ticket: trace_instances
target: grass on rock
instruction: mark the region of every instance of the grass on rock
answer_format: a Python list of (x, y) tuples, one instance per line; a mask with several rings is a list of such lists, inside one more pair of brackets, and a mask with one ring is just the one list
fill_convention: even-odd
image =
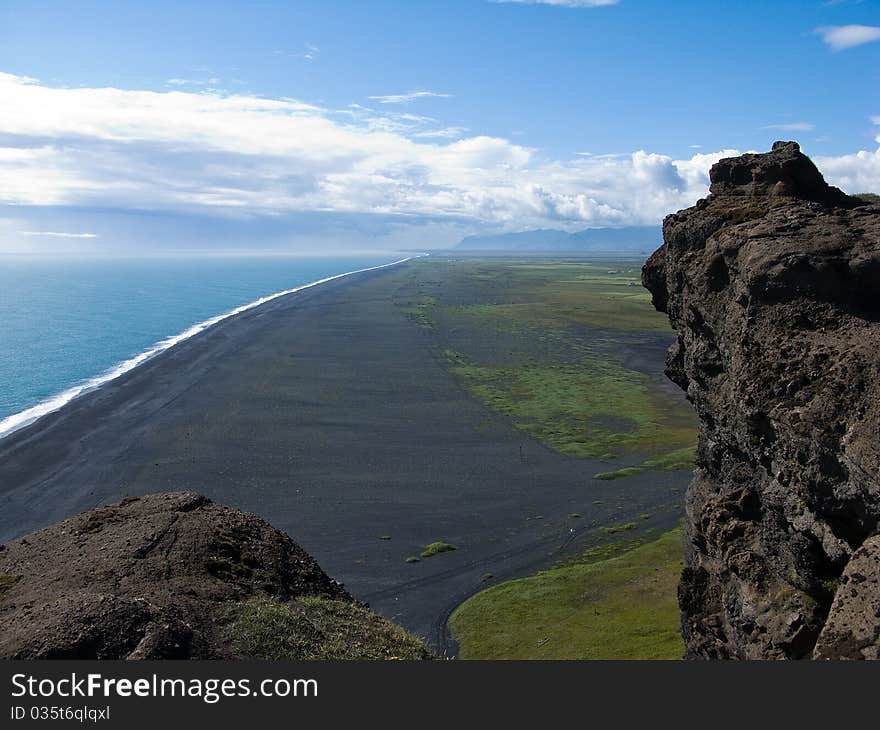
[(331, 660), (429, 659), (431, 655), (423, 643), (399, 627), (354, 603), (312, 596), (286, 603), (267, 597), (257, 597), (230, 608), (222, 619), (227, 637), (236, 653), (245, 657), (263, 660)]
[(0, 595), (6, 592), (10, 589), (20, 580), (21, 576), (3, 573), (0, 573)]
[(453, 546), (445, 542), (440, 541), (431, 543), (425, 547), (421, 554), (421, 558), (429, 558), (439, 554), (451, 552), (457, 549)]

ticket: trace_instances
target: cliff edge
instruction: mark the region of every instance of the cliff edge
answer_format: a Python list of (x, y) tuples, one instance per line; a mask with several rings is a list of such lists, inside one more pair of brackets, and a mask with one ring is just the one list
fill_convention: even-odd
[(355, 601), (340, 584), (328, 577), (311, 557), (283, 533), (253, 515), (212, 503), (209, 499), (192, 491), (134, 497), (72, 518), (0, 547), (0, 659), (188, 659), (192, 658), (337, 659), (430, 658), (423, 643)]
[(667, 356), (667, 375), (686, 392), (701, 421), (697, 465), (686, 500), (686, 557), (679, 593), (687, 658), (880, 658), (880, 349), (880, 207), (831, 188), (795, 142), (776, 142), (771, 152), (722, 160), (712, 167), (710, 195), (693, 207), (666, 217), (663, 244), (644, 265), (643, 280), (657, 309), (667, 313), (678, 337)]

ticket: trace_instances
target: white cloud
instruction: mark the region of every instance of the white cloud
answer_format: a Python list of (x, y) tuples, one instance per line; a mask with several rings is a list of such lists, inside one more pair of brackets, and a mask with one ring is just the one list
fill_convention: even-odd
[(166, 85), (177, 87), (184, 87), (188, 86), (199, 87), (216, 87), (222, 80), (213, 76), (212, 78), (204, 79), (170, 78), (165, 81)]
[(421, 98), (450, 98), (451, 94), (433, 92), (424, 90), (420, 90), (399, 94), (368, 96), (370, 100), (377, 101), (382, 104), (405, 104)]
[(816, 156), (815, 161), (830, 182), (852, 194), (867, 192), (880, 193), (880, 149), (871, 152), (863, 150), (853, 154), (836, 157)]
[(815, 130), (815, 125), (809, 122), (795, 122), (793, 123), (788, 123), (772, 124), (763, 126), (762, 129), (768, 130), (791, 131), (811, 131)]
[(320, 49), (316, 46), (310, 43), (306, 43), (305, 50), (299, 55), (305, 60), (311, 61), (316, 59), (320, 53)]
[(469, 131), (466, 127), (451, 126), (440, 129), (420, 131), (412, 134), (414, 138), (435, 139), (442, 139), (459, 138)]
[[(852, 154), (833, 157), (829, 156), (816, 156), (814, 160), (830, 182), (851, 194), (867, 192), (880, 193), (880, 146), (874, 152), (862, 150)], [(871, 121), (876, 125), (880, 125), (880, 116), (874, 116)], [(880, 132), (875, 137), (876, 142), (880, 145)]]
[(499, 3), (539, 4), (577, 8), (608, 6), (617, 4), (620, 0), (492, 0), (492, 2)]
[[(707, 192), (709, 166), (720, 158), (739, 154), (735, 149), (697, 155), (681, 160), (648, 151), (551, 159), (532, 148), (497, 137), (465, 134), (456, 127), (434, 129), (435, 120), (417, 115), (380, 114), (360, 105), (342, 111), (328, 110), (294, 100), (189, 91), (135, 91), (106, 88), (56, 88), (0, 72), (0, 196), (0, 205), (48, 206), (197, 213), (203, 215), (281, 216), (302, 213), (388, 217), (415, 223), (444, 221), (509, 230), (550, 226), (574, 230), (590, 226), (658, 223), (666, 213), (691, 204)], [(876, 153), (864, 152), (841, 158), (819, 158), (831, 181), (852, 192), (880, 189), (880, 163)]]
[(320, 53), (320, 48), (311, 43), (306, 43), (303, 50), (298, 52), (292, 52), (278, 49), (273, 51), (273, 55), (298, 59), (309, 61), (313, 61), (317, 59)]
[(44, 231), (20, 231), (19, 233), (24, 236), (33, 237), (49, 237), (62, 238), (85, 239), (91, 239), (99, 237), (94, 233), (76, 233), (66, 232)]
[(838, 51), (880, 40), (880, 27), (861, 25), (847, 25), (845, 26), (828, 26), (817, 28), (816, 33), (820, 34), (824, 42), (834, 51)]

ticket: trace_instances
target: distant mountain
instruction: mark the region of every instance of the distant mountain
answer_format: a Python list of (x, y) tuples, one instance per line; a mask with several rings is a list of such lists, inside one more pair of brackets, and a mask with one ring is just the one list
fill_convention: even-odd
[(662, 243), (662, 230), (660, 226), (629, 226), (631, 227), (586, 229), (575, 233), (552, 229), (533, 230), (516, 233), (489, 235), (476, 235), (466, 237), (454, 248), (467, 251), (568, 252), (612, 253), (624, 252), (629, 253), (650, 253)]

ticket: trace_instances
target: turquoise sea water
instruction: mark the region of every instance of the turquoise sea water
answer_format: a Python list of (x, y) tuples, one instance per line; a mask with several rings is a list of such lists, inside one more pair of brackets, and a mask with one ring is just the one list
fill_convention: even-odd
[(392, 255), (382, 256), (308, 258), (296, 257), (202, 257), (96, 258), (0, 256), (0, 436), (19, 424), (22, 412), (36, 408), (31, 415), (56, 408), (82, 387), (91, 387), (113, 374), (124, 363), (203, 322), (261, 298), (342, 273), (381, 265), (402, 257)]

